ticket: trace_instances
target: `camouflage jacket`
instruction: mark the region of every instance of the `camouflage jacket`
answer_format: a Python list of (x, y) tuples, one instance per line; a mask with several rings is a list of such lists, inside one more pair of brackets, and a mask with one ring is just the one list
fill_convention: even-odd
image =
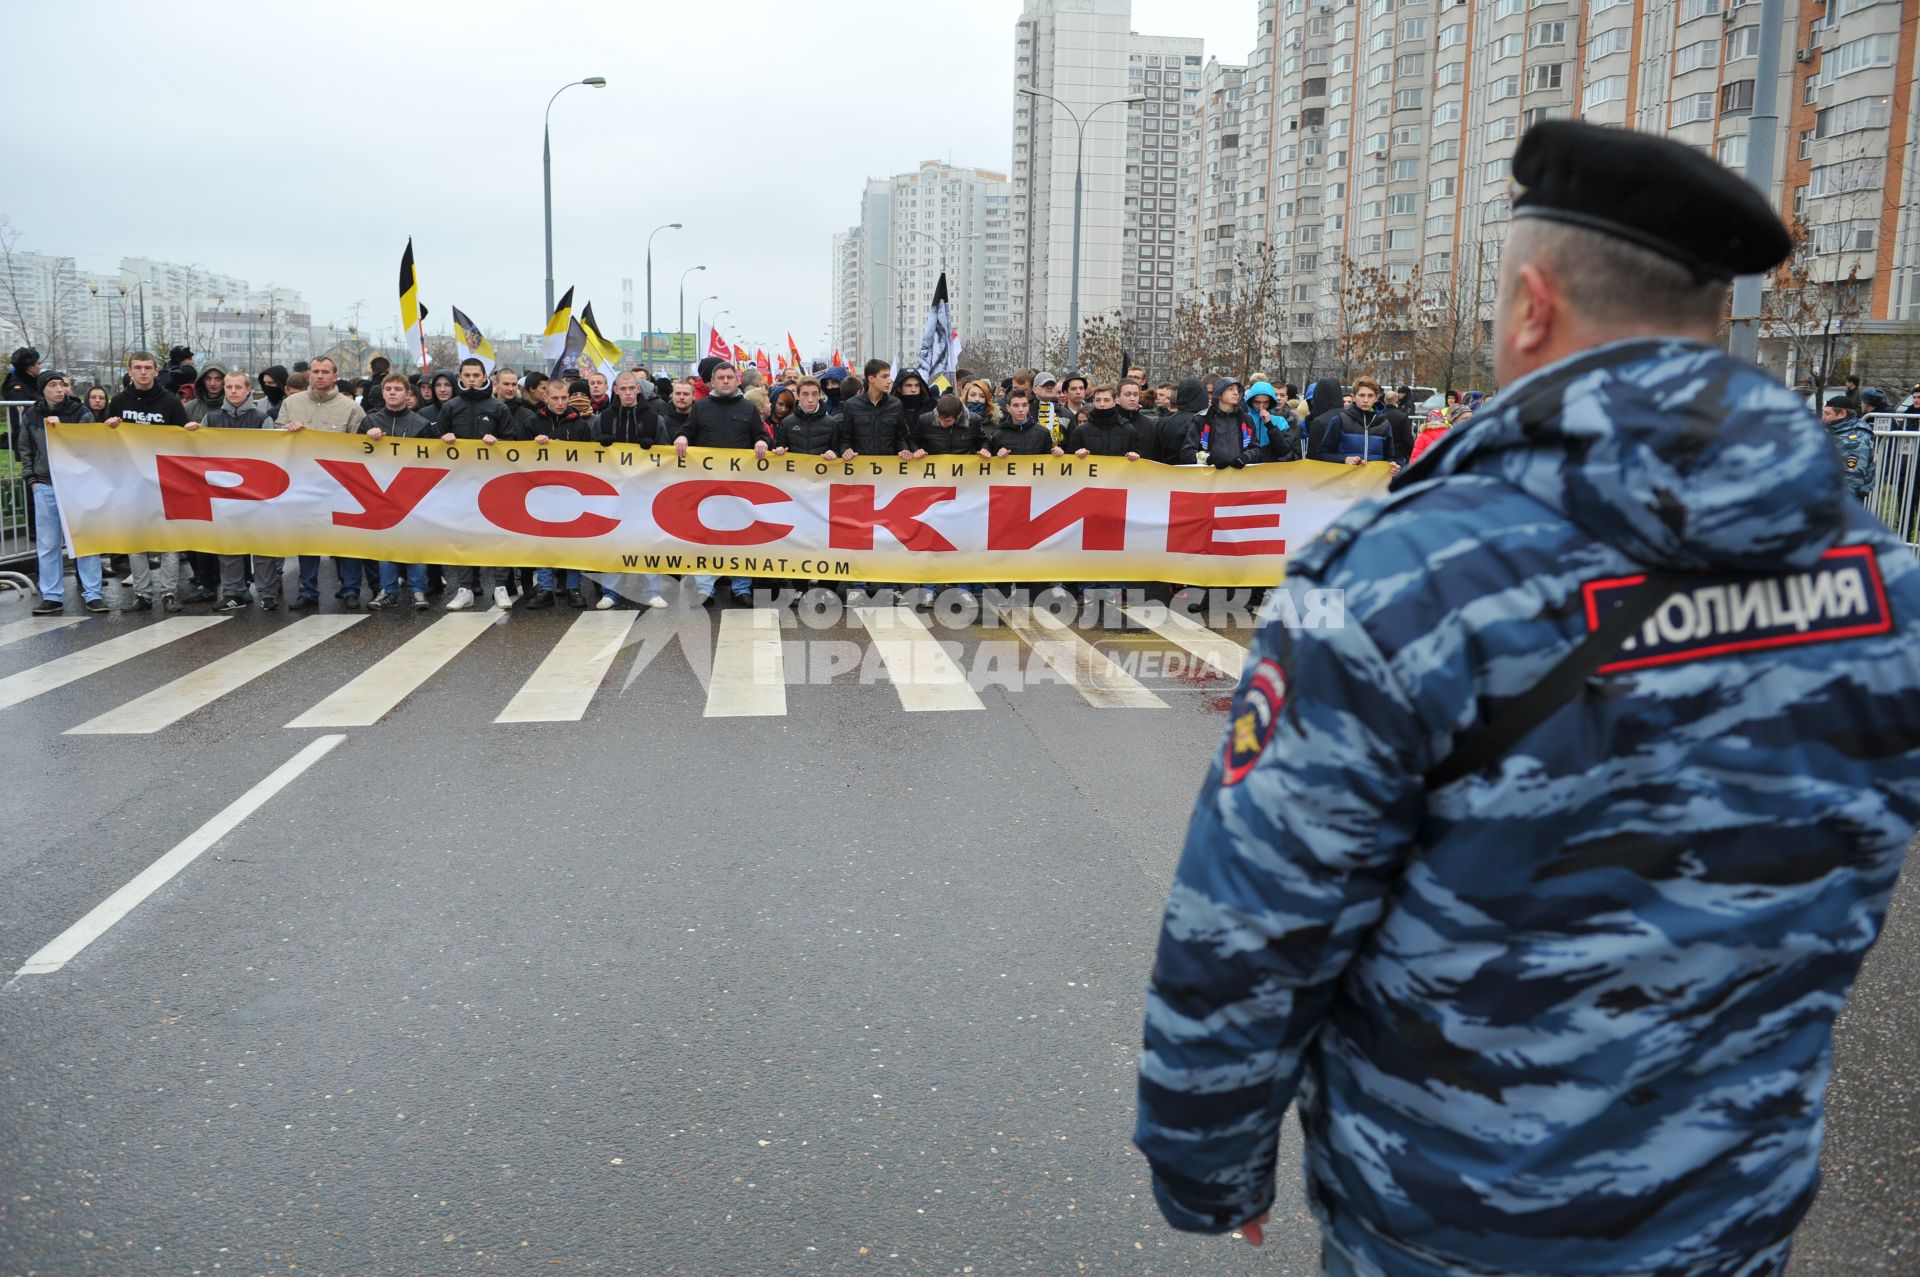
[[(1306, 1136), (1308, 1200), (1335, 1241), (1387, 1274), (1731, 1275), (1788, 1238), (1814, 1194), (1833, 1021), (1880, 926), (1920, 805), (1920, 564), (1846, 493), (1840, 459), (1802, 403), (1756, 369), (1692, 342), (1641, 340), (1591, 350), (1518, 382), (1396, 479), (1385, 499), (1351, 510), (1290, 562), (1283, 606), (1260, 627), (1177, 867), (1147, 998), (1136, 1141), (1152, 1163), (1157, 1201), (1175, 1227), (1219, 1233), (1270, 1206), (1280, 1116), (1297, 1095)], [(1595, 677), (1492, 767), (1436, 787), (1425, 779), (1467, 728), (1540, 681), (1647, 568), (1695, 573)], [(1344, 590), (1343, 626), (1287, 629), (1276, 615), (1312, 616), (1304, 591)]]
[(1869, 423), (1857, 417), (1850, 416), (1841, 421), (1827, 424), (1826, 428), (1840, 455), (1849, 492), (1857, 499), (1865, 499), (1871, 493), (1873, 473), (1874, 435)]

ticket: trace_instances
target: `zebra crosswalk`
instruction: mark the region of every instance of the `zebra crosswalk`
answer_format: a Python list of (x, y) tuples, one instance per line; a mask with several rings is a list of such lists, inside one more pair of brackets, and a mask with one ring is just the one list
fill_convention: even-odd
[[(792, 688), (858, 684), (865, 694), (889, 696), (903, 713), (980, 712), (1004, 700), (982, 695), (994, 688), (1037, 690), (1097, 709), (1166, 709), (1171, 689), (1222, 692), (1244, 666), (1245, 648), (1235, 639), (1154, 604), (1127, 608), (1135, 628), (1123, 637), (1082, 631), (1044, 610), (1017, 609), (1005, 615), (1005, 625), (935, 631), (921, 614), (901, 606), (856, 606), (830, 635), (801, 626), (792, 615), (764, 608), (674, 619), (627, 611), (585, 612), (548, 631), (548, 620), (495, 611), (444, 615), (425, 625), (391, 629), (395, 642), (386, 644), (392, 620), (358, 613), (303, 616), (235, 647), (244, 629), (225, 626), (229, 617), (166, 617), (91, 643), (70, 626), (0, 623), (0, 644), (16, 667), (39, 646), (72, 647), (0, 678), (0, 713), (123, 666), (133, 678), (139, 658), (168, 648), (168, 669), (180, 669), (194, 636), (212, 632), (208, 659), (160, 685), (63, 729), (68, 736), (135, 736), (162, 733), (254, 683), (268, 686), (286, 729), (368, 728), (388, 719), (450, 667), (466, 661), (508, 662), (536, 647), (540, 655), (489, 713), (498, 725), (582, 722), (637, 681), (695, 677), (705, 718), (786, 717)], [(340, 661), (324, 660), (326, 644), (351, 631), (364, 662), (341, 682)], [(304, 711), (282, 718), (321, 677), (330, 683)], [(685, 662), (653, 661), (663, 638), (684, 648)], [(1164, 662), (1140, 660), (1144, 645), (1161, 645)], [(57, 702), (41, 702), (57, 723)], [(480, 686), (500, 686), (497, 672)]]

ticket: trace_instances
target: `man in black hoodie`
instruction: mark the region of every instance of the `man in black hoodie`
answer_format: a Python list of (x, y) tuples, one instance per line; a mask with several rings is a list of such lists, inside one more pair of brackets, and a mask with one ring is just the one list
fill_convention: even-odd
[(1076, 457), (1103, 456), (1122, 456), (1128, 459), (1139, 459), (1139, 443), (1132, 422), (1122, 417), (1118, 409), (1115, 390), (1102, 385), (1091, 392), (1086, 422), (1071, 429), (1064, 447)]
[[(142, 351), (131, 356), (128, 367), (129, 386), (113, 398), (108, 405), (106, 425), (115, 429), (123, 423), (182, 426), (188, 423), (184, 405), (178, 396), (161, 385), (158, 363), (153, 353)], [(122, 610), (152, 611), (154, 587), (147, 551), (134, 551), (129, 554), (133, 603)], [(167, 550), (161, 554), (160, 589), (165, 610), (172, 613), (181, 610), (177, 598), (180, 554)]]
[[(431, 420), (432, 429), (443, 441), (474, 440), (489, 444), (519, 438), (519, 422), (513, 409), (495, 397), (483, 363), (478, 358), (470, 357), (460, 362), (458, 388)], [(424, 419), (426, 414), (416, 413)]]
[[(675, 453), (683, 459), (689, 446), (737, 449), (751, 448), (758, 457), (766, 454), (771, 442), (756, 406), (741, 395), (739, 371), (730, 361), (715, 361), (709, 377), (710, 392), (692, 405), (687, 428), (674, 438)], [(736, 603), (751, 603), (753, 578), (737, 576), (730, 578), (731, 592)], [(716, 576), (700, 573), (693, 578), (703, 603), (711, 599), (717, 586)]]
[(777, 424), (775, 453), (795, 453), (820, 456), (830, 460), (837, 458), (841, 424), (827, 413), (823, 404), (821, 383), (811, 377), (803, 377), (795, 388), (796, 408)]
[(265, 400), (264, 410), (270, 420), (277, 420), (279, 409), (286, 396), (286, 384), (289, 373), (286, 367), (279, 365), (273, 365), (261, 371), (258, 378), (260, 390)]
[(1183, 463), (1183, 452), (1189, 448), (1189, 436), (1194, 431), (1195, 417), (1207, 407), (1207, 395), (1204, 383), (1199, 378), (1185, 378), (1178, 383), (1173, 393), (1173, 409), (1151, 425), (1142, 438), (1142, 455), (1163, 464), (1173, 465)]

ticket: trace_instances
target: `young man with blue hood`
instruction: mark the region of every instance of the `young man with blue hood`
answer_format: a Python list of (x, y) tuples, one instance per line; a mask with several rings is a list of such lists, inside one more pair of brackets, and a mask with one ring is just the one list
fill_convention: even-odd
[(1260, 446), (1265, 461), (1291, 461), (1300, 459), (1302, 454), (1300, 430), (1280, 407), (1281, 397), (1270, 382), (1262, 380), (1254, 383), (1246, 392), (1247, 414), (1257, 439), (1264, 436)]
[[(1652, 135), (1555, 119), (1522, 136), (1493, 324), (1498, 399), (1308, 544), (1290, 546), (1283, 600), (1257, 631), (1175, 875), (1147, 1001), (1136, 1132), (1162, 1213), (1178, 1228), (1263, 1240), (1283, 1114), (1297, 1098), (1323, 1274), (1401, 1277), (1778, 1277), (1816, 1188), (1834, 1021), (1881, 925), (1920, 813), (1920, 560), (1848, 495), (1839, 455), (1794, 392), (1714, 344), (1732, 278), (1771, 270), (1792, 246), (1767, 197), (1690, 146)], [(1345, 600), (1337, 623), (1293, 624), (1332, 597)]]

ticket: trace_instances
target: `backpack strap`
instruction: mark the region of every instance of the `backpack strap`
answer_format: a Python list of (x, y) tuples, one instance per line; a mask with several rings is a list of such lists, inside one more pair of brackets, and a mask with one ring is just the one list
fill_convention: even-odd
[(1642, 586), (1627, 597), (1580, 644), (1533, 686), (1502, 705), (1496, 717), (1481, 719), (1460, 736), (1449, 754), (1425, 774), (1427, 788), (1434, 791), (1501, 761), (1515, 745), (1559, 709), (1582, 693), (1592, 675), (1618, 652), (1624, 642), (1663, 604), (1686, 578), (1674, 573), (1648, 573)]

